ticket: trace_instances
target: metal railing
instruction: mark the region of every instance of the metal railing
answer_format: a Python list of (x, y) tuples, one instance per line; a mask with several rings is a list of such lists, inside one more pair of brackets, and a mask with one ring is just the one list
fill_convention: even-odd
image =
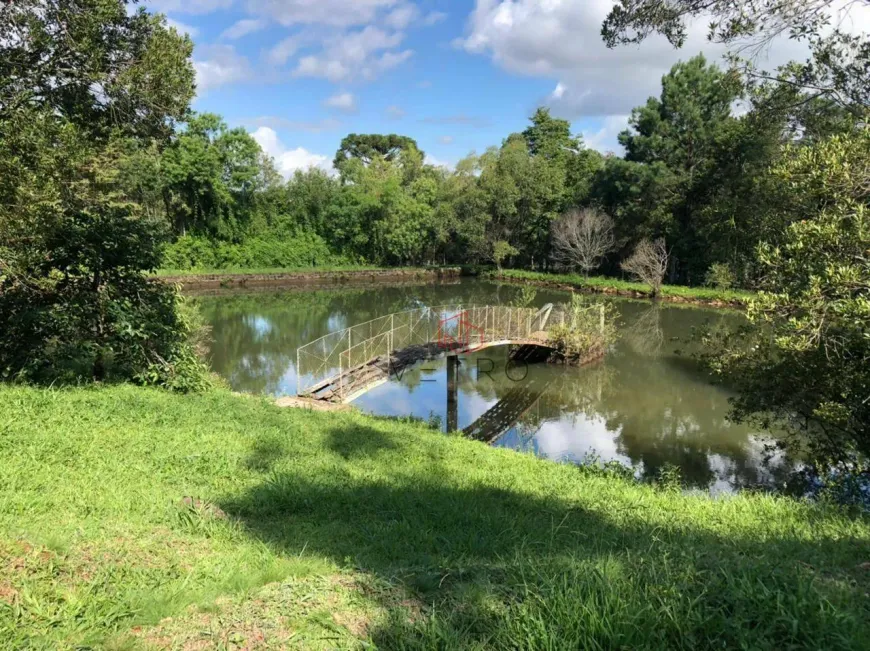
[(388, 361), (393, 352), (417, 345), (439, 344), (446, 350), (470, 350), (489, 343), (529, 340), (532, 335), (545, 331), (548, 323), (565, 321), (565, 312), (553, 312), (553, 305), (548, 305), (541, 309), (505, 306), (447, 305), (449, 306), (423, 307), (387, 315), (328, 334), (297, 349), (297, 395), (313, 394), (351, 370), (384, 356)]

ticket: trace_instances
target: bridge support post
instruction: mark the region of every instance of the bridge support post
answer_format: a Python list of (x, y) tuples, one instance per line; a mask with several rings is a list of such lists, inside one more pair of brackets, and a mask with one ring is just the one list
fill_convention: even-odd
[(448, 433), (458, 430), (458, 376), (459, 358), (455, 355), (448, 355), (446, 359), (447, 363), (447, 419), (446, 428)]

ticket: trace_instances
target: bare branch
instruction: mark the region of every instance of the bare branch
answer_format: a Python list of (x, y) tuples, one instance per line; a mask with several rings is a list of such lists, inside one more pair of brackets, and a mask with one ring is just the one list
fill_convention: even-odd
[(604, 257), (613, 250), (615, 245), (614, 222), (608, 215), (595, 209), (589, 208), (569, 212), (552, 225), (553, 260), (570, 268), (580, 267), (586, 275), (593, 269), (597, 268)]
[(651, 286), (653, 296), (659, 295), (668, 266), (669, 256), (664, 238), (653, 241), (646, 239), (642, 240), (637, 246), (631, 256), (622, 263), (622, 269), (634, 276), (642, 282)]

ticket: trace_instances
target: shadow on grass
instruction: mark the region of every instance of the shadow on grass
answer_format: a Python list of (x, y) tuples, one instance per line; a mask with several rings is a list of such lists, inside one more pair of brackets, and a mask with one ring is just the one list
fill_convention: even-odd
[[(842, 571), (862, 561), (861, 541), (822, 535), (814, 542), (785, 534), (756, 536), (730, 521), (726, 527), (691, 528), (671, 522), (666, 510), (683, 508), (679, 494), (639, 502), (636, 495), (601, 503), (592, 495), (570, 500), (555, 490), (548, 496), (524, 490), (523, 477), (508, 478), (505, 471), (467, 481), (435, 459), (430, 466), (408, 460), (411, 455), (387, 433), (368, 427), (328, 432), (329, 448), (345, 459), (376, 457), (384, 470), (376, 475), (354, 472), (350, 462), (324, 478), (274, 470), (266, 481), (220, 506), (243, 522), (248, 532), (283, 553), (297, 555), (303, 550), (325, 556), (344, 566), (373, 574), (421, 605), (426, 616), (416, 617), (396, 608), (395, 594), (381, 600), (394, 616), (368, 633), (380, 648), (720, 648), (724, 646), (858, 648), (867, 630), (867, 586), (847, 581)], [(739, 532), (738, 537), (711, 535), (715, 530)], [(647, 517), (643, 509), (660, 509), (656, 517)]]
[(327, 444), (330, 450), (347, 460), (364, 457), (375, 457), (382, 453), (395, 450), (396, 446), (390, 437), (383, 432), (374, 428), (356, 425), (345, 429), (334, 429), (329, 431)]

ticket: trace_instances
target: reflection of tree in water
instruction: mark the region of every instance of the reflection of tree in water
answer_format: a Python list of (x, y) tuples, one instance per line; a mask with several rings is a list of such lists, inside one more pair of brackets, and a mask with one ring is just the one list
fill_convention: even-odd
[(625, 329), (623, 337), (626, 342), (637, 354), (645, 357), (656, 358), (661, 354), (665, 341), (665, 337), (661, 322), (662, 314), (662, 308), (660, 303), (654, 302), (645, 310)]
[[(551, 381), (546, 390), (511, 431), (521, 448), (528, 447), (545, 422), (571, 420), (576, 425), (581, 415), (591, 420), (601, 419), (614, 437), (619, 454), (629, 458), (645, 479), (655, 479), (666, 464), (677, 465), (687, 486), (707, 489), (720, 478), (736, 488), (754, 486), (784, 477), (791, 464), (787, 461), (769, 471), (762, 467), (761, 443), (753, 439), (748, 428), (732, 425), (726, 418), (729, 408), (726, 395), (710, 387), (705, 376), (688, 359), (666, 354), (656, 363), (646, 363), (635, 355), (618, 350), (605, 362), (577, 369), (556, 368), (544, 365), (530, 368), (532, 373), (550, 374)], [(502, 399), (511, 389), (511, 382), (483, 377), (480, 381), (471, 380), (464, 390), (473, 390), (489, 401)]]
[[(683, 348), (692, 330), (712, 320), (717, 327), (729, 327), (740, 315), (627, 301), (619, 303), (626, 334), (604, 363), (576, 369), (539, 365), (528, 370), (554, 381), (518, 422), (517, 435), (529, 440), (547, 421), (580, 421), (580, 415), (604, 421), (621, 453), (643, 468), (644, 477), (655, 476), (666, 462), (678, 465), (689, 485), (706, 487), (719, 476), (738, 486), (754, 485), (766, 475), (759, 467), (760, 446), (752, 442), (749, 429), (730, 425), (726, 419), (728, 408), (726, 395), (713, 387), (688, 358), (674, 356), (668, 344)], [(273, 394), (292, 389), (293, 378), (283, 381), (294, 368), (296, 348), (342, 327), (422, 305), (465, 304), (491, 304), (514, 300), (520, 287), (465, 281), (459, 285), (434, 285), (246, 293), (198, 299), (207, 322), (212, 328), (212, 366), (238, 390)], [(492, 405), (517, 385), (504, 374), (507, 348), (486, 350), (465, 359), (458, 372), (459, 389), (466, 395), (476, 394)], [(443, 363), (432, 363), (406, 370), (401, 383), (412, 389), (443, 369)], [(564, 302), (564, 296), (541, 290), (535, 303)], [(477, 357), (493, 360), (494, 372), (477, 374)]]
[(734, 486), (756, 486), (766, 478), (759, 466), (759, 458), (747, 428), (736, 426), (727, 421), (729, 407), (726, 396), (710, 387), (705, 377), (685, 359), (672, 356), (664, 358), (662, 364), (631, 363), (627, 364), (614, 360), (616, 375), (609, 391), (605, 391), (597, 405), (598, 414), (604, 418), (609, 431), (615, 432), (618, 451), (642, 467), (642, 477), (655, 478), (667, 463), (680, 467), (685, 484), (705, 489), (719, 478), (711, 457), (727, 460), (724, 468), (718, 469)]

